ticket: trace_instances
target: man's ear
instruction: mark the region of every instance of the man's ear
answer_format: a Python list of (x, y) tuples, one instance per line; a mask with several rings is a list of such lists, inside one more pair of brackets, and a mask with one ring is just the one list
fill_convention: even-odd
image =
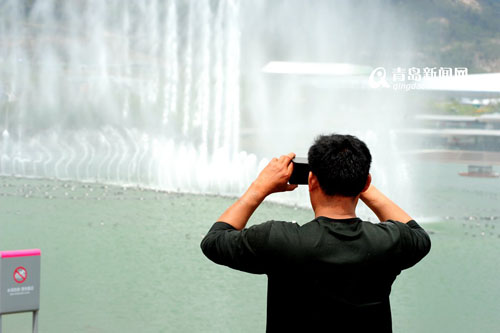
[(365, 186), (361, 192), (361, 193), (367, 191), (371, 183), (371, 174), (368, 174), (367, 180)]
[(309, 190), (310, 192), (316, 189), (319, 185), (317, 177), (311, 172), (309, 172), (308, 179), (308, 184)]

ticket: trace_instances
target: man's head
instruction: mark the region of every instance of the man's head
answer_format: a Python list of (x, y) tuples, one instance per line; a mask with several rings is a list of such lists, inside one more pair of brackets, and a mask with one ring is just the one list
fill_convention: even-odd
[(345, 197), (356, 197), (366, 188), (371, 162), (371, 154), (365, 143), (354, 136), (346, 135), (333, 134), (331, 135), (322, 135), (316, 138), (315, 142), (310, 148), (308, 154), (309, 165), (312, 173), (316, 178), (323, 193), (328, 196), (339, 195)]

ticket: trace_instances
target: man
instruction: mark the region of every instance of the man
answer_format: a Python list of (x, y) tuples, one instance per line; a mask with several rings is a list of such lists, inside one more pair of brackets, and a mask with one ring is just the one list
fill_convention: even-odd
[[(389, 298), (392, 283), (401, 271), (414, 265), (430, 251), (430, 239), (426, 232), (404, 211), (372, 185), (370, 173), (371, 155), (366, 145), (354, 136), (333, 134), (318, 137), (309, 150), (308, 157), (310, 168), (308, 183), (311, 204), (315, 214), (315, 219), (301, 226), (295, 223), (276, 221), (271, 221), (245, 228), (248, 218), (270, 193), (294, 190), (298, 186), (287, 184), (293, 169), (291, 161), (296, 155), (291, 153), (272, 160), (263, 170), (242, 197), (224, 212), (210, 230), (201, 243), (202, 250), (207, 257), (216, 263), (247, 272), (268, 275), (267, 332), (392, 332)], [(382, 223), (365, 222), (356, 217), (355, 209), (360, 198), (377, 216)]]

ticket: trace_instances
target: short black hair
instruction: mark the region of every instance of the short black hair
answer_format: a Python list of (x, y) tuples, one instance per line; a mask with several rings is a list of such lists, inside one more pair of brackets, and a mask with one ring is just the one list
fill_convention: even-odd
[(328, 195), (337, 195), (354, 197), (361, 193), (366, 183), (370, 168), (372, 158), (369, 150), (365, 143), (354, 136), (350, 135), (330, 134), (332, 135), (321, 135), (316, 138), (314, 143), (310, 148), (308, 154), (308, 161), (312, 172), (317, 178), (320, 186), (324, 193)]

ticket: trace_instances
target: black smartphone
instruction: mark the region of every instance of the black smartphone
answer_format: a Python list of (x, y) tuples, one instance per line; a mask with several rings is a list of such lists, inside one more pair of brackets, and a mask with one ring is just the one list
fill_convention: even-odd
[(308, 184), (308, 177), (310, 169), (309, 170), (308, 158), (296, 157), (295, 158), (291, 160), (294, 165), (292, 174), (289, 180), (289, 184), (296, 184), (301, 185)]

